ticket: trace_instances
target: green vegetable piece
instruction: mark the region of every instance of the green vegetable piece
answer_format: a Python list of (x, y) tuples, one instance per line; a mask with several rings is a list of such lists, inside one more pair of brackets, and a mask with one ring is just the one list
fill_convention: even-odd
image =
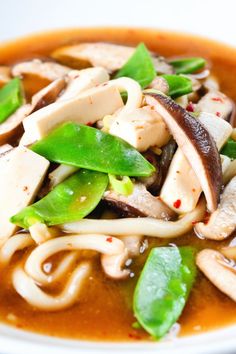
[(42, 199), (35, 203), (25, 208), (11, 218), (11, 222), (23, 228), (27, 229), (35, 223), (40, 222), (50, 225), (56, 225), (68, 222), (76, 221), (83, 218), (87, 215), (97, 206), (103, 195), (108, 183), (108, 175), (98, 172), (86, 170), (81, 170), (76, 173), (58, 185)]
[(193, 58), (177, 59), (169, 62), (174, 67), (176, 74), (189, 74), (194, 72), (200, 69), (204, 68), (204, 67), (206, 64), (206, 60), (202, 58), (198, 57), (191, 57)]
[(192, 92), (192, 83), (190, 79), (183, 76), (177, 75), (169, 75), (165, 74), (167, 75), (162, 75), (166, 80), (168, 84), (169, 88), (169, 92), (168, 93), (172, 98), (176, 98)]
[(156, 73), (152, 58), (149, 52), (144, 43), (140, 43), (133, 54), (120, 70), (116, 73), (115, 78), (124, 77), (128, 77), (133, 79), (137, 81), (140, 85), (143, 88), (147, 87), (153, 80), (156, 76)]
[(34, 144), (31, 148), (33, 151), (45, 157), (49, 160), (55, 162), (98, 171), (123, 176), (149, 176), (155, 169), (138, 151), (122, 139), (88, 126), (70, 122), (68, 122), (57, 128), (46, 137)]
[(109, 181), (113, 190), (119, 194), (121, 194), (125, 196), (132, 194), (134, 186), (131, 180), (128, 176), (124, 176), (120, 178), (119, 178), (116, 176), (109, 174)]
[(19, 78), (15, 78), (8, 82), (4, 87), (0, 89), (0, 123), (2, 123), (21, 106), (23, 102), (23, 98), (21, 86), (21, 82)]
[(225, 155), (231, 158), (232, 159), (236, 159), (236, 141), (230, 138), (223, 147), (221, 151), (221, 154)]
[(152, 249), (142, 271), (134, 292), (134, 313), (137, 319), (143, 328), (156, 339), (160, 339), (169, 331), (172, 326), (178, 319), (186, 303), (190, 291), (194, 282), (196, 274), (195, 257), (195, 250), (190, 247), (160, 247)]

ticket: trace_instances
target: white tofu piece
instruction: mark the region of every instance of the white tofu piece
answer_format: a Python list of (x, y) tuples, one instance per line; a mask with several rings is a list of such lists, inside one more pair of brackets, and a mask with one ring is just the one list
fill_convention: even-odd
[[(165, 181), (161, 190), (160, 197), (169, 207), (179, 213), (184, 213), (189, 212), (195, 208), (199, 199), (202, 189), (198, 179), (191, 167), (188, 161), (185, 157), (180, 148), (178, 148), (173, 158)], [(230, 124), (224, 120), (212, 114), (205, 113), (199, 114), (199, 119), (204, 126), (213, 137), (219, 150), (227, 140), (231, 134), (232, 128)], [(180, 204), (178, 208), (175, 207), (175, 202), (180, 199)]]
[(76, 96), (82, 92), (103, 83), (109, 80), (109, 76), (107, 72), (104, 68), (97, 67), (95, 68), (90, 68), (82, 70), (73, 70), (68, 73), (67, 77), (69, 81), (68, 85), (65, 90), (62, 94), (58, 99), (57, 101), (61, 101), (66, 99), (70, 99)]
[(117, 136), (128, 142), (138, 150), (141, 151), (146, 151), (149, 147), (154, 146), (161, 147), (167, 143), (170, 137), (169, 131), (165, 123), (159, 114), (155, 111), (149, 108), (145, 107), (146, 108), (138, 108), (126, 113), (122, 114), (118, 114), (117, 118), (113, 120), (109, 130), (110, 134)]
[(23, 123), (25, 132), (20, 142), (21, 145), (27, 145), (41, 139), (57, 126), (67, 121), (72, 121), (83, 124), (92, 124), (106, 115), (113, 114), (115, 111), (124, 106), (122, 99), (118, 90), (117, 87), (106, 85), (106, 83), (86, 91), (82, 93), (78, 96), (71, 99), (56, 102), (33, 113), (24, 119)]
[(231, 100), (225, 95), (222, 93), (218, 91), (210, 91), (200, 99), (195, 108), (197, 112), (205, 112), (214, 114), (221, 118), (226, 119), (231, 113), (233, 109), (233, 105)]
[(9, 221), (10, 217), (14, 215), (33, 201), (42, 183), (49, 166), (49, 161), (39, 155), (24, 147), (20, 146), (11, 150), (2, 157), (0, 159), (0, 199), (1, 203), (0, 214), (0, 245), (5, 242), (8, 238), (14, 234), (18, 227)]

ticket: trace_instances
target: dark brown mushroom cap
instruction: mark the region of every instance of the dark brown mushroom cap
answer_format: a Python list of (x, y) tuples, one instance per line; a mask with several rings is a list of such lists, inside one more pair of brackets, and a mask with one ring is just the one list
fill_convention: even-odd
[(220, 156), (215, 143), (213, 139), (209, 133), (197, 119), (190, 115), (187, 111), (177, 104), (169, 97), (160, 94), (152, 93), (148, 93), (146, 96), (146, 102), (155, 108), (158, 113), (160, 114), (167, 125), (174, 138), (188, 160), (191, 166), (198, 177), (202, 188), (206, 198), (209, 211), (213, 212), (217, 207), (219, 200), (222, 184), (222, 173)]

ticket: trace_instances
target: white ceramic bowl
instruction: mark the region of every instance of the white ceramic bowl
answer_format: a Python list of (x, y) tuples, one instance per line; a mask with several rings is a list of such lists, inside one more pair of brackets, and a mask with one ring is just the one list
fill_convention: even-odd
[[(236, 38), (234, 28), (236, 8), (236, 0), (226, 0), (222, 2), (215, 0), (196, 1), (192, 0), (147, 0), (143, 1), (133, 0), (98, 0), (89, 0), (85, 1), (79, 0), (40, 0), (36, 1), (30, 0), (0, 0), (0, 7), (1, 20), (0, 25), (0, 41), (11, 39), (34, 32), (57, 28), (70, 27), (114, 25), (144, 27), (153, 27), (197, 34), (219, 40), (227, 43), (236, 46)], [(86, 354), (97, 353), (137, 353), (180, 354), (184, 353), (193, 354), (223, 354), (236, 353), (236, 325), (208, 333), (176, 339), (172, 341), (159, 343), (145, 343), (127, 344), (84, 342), (57, 339), (24, 332), (1, 325), (0, 330), (0, 354), (26, 354), (30, 353), (39, 354), (45, 353), (58, 354), (65, 354), (82, 353)]]

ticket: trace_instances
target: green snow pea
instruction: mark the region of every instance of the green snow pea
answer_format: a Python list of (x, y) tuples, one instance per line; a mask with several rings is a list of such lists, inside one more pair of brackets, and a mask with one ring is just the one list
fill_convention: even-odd
[(174, 75), (170, 74), (171, 75), (165, 74), (167, 75), (162, 75), (168, 83), (169, 89), (168, 95), (172, 97), (172, 98), (176, 98), (181, 96), (192, 92), (192, 83), (190, 79), (186, 77), (178, 75)]
[(8, 82), (4, 87), (0, 89), (0, 123), (2, 123), (22, 105), (23, 101), (23, 97), (22, 93), (21, 82), (19, 78), (15, 78)]
[(190, 247), (158, 247), (152, 249), (148, 257), (135, 289), (133, 303), (134, 313), (138, 321), (143, 328), (156, 339), (160, 339), (169, 331), (172, 326), (178, 319), (186, 303), (190, 291), (194, 282), (196, 274), (195, 257), (195, 250)]
[(230, 138), (231, 139), (228, 139), (226, 143), (223, 147), (221, 151), (221, 154), (225, 155), (231, 158), (232, 159), (236, 159), (236, 141)]
[(71, 122), (67, 122), (57, 128), (46, 137), (34, 144), (31, 149), (35, 152), (51, 161), (79, 167), (122, 176), (150, 176), (155, 169), (138, 151), (122, 139), (88, 126)]
[(25, 208), (11, 218), (11, 222), (23, 228), (27, 229), (34, 224), (38, 222), (44, 223), (47, 225), (56, 225), (81, 219), (90, 213), (97, 205), (101, 199), (108, 183), (108, 176), (103, 173), (82, 169), (58, 185), (42, 199), (35, 203)]
[(139, 83), (142, 88), (146, 87), (152, 82), (156, 75), (156, 73), (152, 58), (149, 52), (144, 43), (140, 43), (133, 54), (120, 70), (116, 73), (115, 78), (123, 77), (127, 77), (131, 78), (135, 80)]
[(194, 72), (198, 70), (203, 68), (206, 64), (206, 60), (200, 57), (194, 57), (190, 58), (186, 58), (178, 59), (170, 61), (170, 64), (174, 67), (176, 74), (189, 74)]

